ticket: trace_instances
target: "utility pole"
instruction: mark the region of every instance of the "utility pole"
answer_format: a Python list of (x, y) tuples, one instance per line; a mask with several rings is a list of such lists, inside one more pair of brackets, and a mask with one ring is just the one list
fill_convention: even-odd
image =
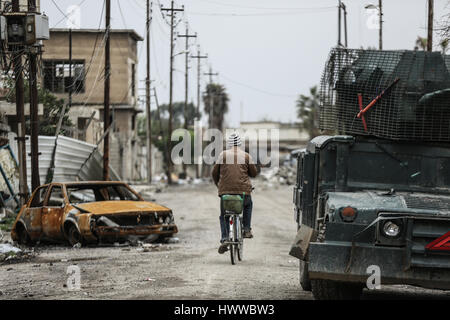
[[(75, 84), (72, 78), (73, 74), (72, 73), (72, 64), (73, 66), (72, 57), (72, 28), (70, 28), (69, 31), (69, 78), (71, 79), (69, 89), (69, 99), (68, 103), (69, 111), (72, 106), (72, 102), (73, 88)], [(56, 133), (59, 134), (59, 133), (60, 132)]]
[(151, 18), (152, 8), (151, 10), (152, 3), (148, 0), (147, 1), (147, 18), (146, 25), (147, 47), (147, 65), (146, 88), (146, 102), (147, 124), (147, 159), (147, 180), (150, 185), (152, 181), (152, 138), (151, 133), (152, 128), (151, 123), (151, 97), (150, 90), (151, 78), (150, 49), (150, 36)]
[(338, 46), (340, 46), (342, 45), (341, 40), (341, 12), (342, 4), (341, 0), (339, 0), (338, 11)]
[[(164, 136), (163, 128), (162, 123), (160, 111), (160, 108), (157, 93), (155, 88), (153, 88), (154, 95), (155, 99), (155, 103), (157, 108), (157, 116), (159, 124), (159, 132), (161, 137), (163, 138)], [(166, 156), (168, 160), (170, 156), (167, 149), (167, 144), (163, 144), (164, 152), (164, 153)], [(167, 174), (169, 171), (169, 162), (167, 162)]]
[[(172, 130), (173, 114), (173, 73), (174, 51), (174, 44), (175, 12), (184, 12), (184, 6), (180, 9), (174, 8), (174, 1), (172, 0), (170, 8), (161, 8), (161, 11), (166, 11), (170, 12), (171, 22), (170, 24), (171, 28), (170, 53), (170, 86), (169, 109), (169, 113), (168, 136), (168, 142), (167, 140), (169, 154), (171, 154), (172, 148), (171, 136), (173, 129)], [(171, 174), (172, 170), (172, 162), (170, 158), (168, 160), (169, 175), (168, 176), (168, 184), (172, 184)]]
[(379, 0), (379, 7), (378, 5), (379, 13), (379, 50), (383, 50), (383, 13), (382, 0)]
[[(20, 191), (21, 205), (25, 204), (28, 200), (29, 195), (27, 182), (26, 153), (26, 130), (25, 123), (24, 100), (24, 84), (22, 58), (22, 46), (14, 46), (11, 48), (14, 53), (14, 69), (15, 81), (16, 109), (18, 128), (17, 133), (19, 164), (19, 187)], [(20, 7), (19, 0), (12, 0), (12, 12), (20, 12)]]
[(205, 59), (208, 58), (208, 55), (203, 55), (203, 57), (200, 53), (200, 49), (198, 46), (197, 56), (191, 56), (191, 58), (196, 58), (197, 60), (198, 73), (197, 74), (197, 113), (200, 114), (200, 109), (201, 99), (200, 97), (201, 85), (200, 81), (201, 77), (201, 59)]
[(347, 23), (347, 14), (346, 5), (343, 3), (341, 3), (343, 12), (344, 12), (344, 29), (345, 45), (346, 49), (348, 46), (348, 40)]
[[(184, 129), (187, 130), (188, 128), (188, 113), (187, 115), (189, 92), (188, 93), (189, 87), (189, 73), (188, 75), (189, 69), (189, 39), (192, 38), (196, 38), (197, 34), (190, 35), (189, 32), (188, 25), (186, 22), (186, 33), (183, 35), (178, 35), (179, 37), (184, 38), (186, 39), (185, 44), (186, 42), (185, 51), (185, 94), (184, 115)], [(186, 165), (183, 161), (183, 172), (186, 176)]]
[(212, 76), (216, 76), (220, 75), (218, 73), (214, 73), (213, 74), (212, 69), (211, 66), (209, 72), (204, 74), (205, 75), (209, 76), (209, 80), (208, 93), (209, 98), (208, 100), (210, 108), (209, 109), (210, 113), (209, 117), (210, 119), (209, 123), (210, 129), (213, 128), (214, 123), (213, 122), (214, 113), (213, 110), (214, 106), (213, 101), (213, 92), (211, 91), (213, 83)]
[(428, 0), (428, 34), (427, 47), (427, 51), (431, 52), (433, 48), (433, 29), (434, 9), (434, 0)]
[[(31, 47), (29, 54), (29, 66), (30, 68), (29, 72), (30, 106), (30, 113), (31, 135), (30, 145), (31, 147), (31, 159), (32, 191), (36, 190), (40, 185), (39, 166), (39, 149), (38, 142), (39, 130), (38, 107), (37, 77), (37, 53), (38, 47)], [(35, 13), (36, 11), (36, 0), (28, 0), (28, 11)]]
[[(201, 59), (205, 59), (209, 57), (206, 54), (202, 56), (200, 52), (200, 48), (198, 45), (197, 51), (197, 55), (195, 56), (191, 56), (191, 58), (193, 58), (197, 59), (197, 69), (198, 67), (197, 74), (197, 114), (199, 115), (199, 119), (197, 120), (200, 120), (200, 109), (201, 99), (200, 97), (201, 85), (200, 81), (201, 77)], [(196, 178), (199, 179), (200, 177), (200, 168), (201, 164), (199, 163), (196, 167)]]
[(105, 68), (104, 91), (104, 127), (105, 137), (103, 142), (104, 144), (103, 167), (103, 179), (106, 181), (110, 180), (109, 165), (109, 147), (110, 143), (109, 132), (108, 130), (110, 125), (110, 74), (111, 70), (110, 59), (110, 31), (111, 27), (110, 23), (111, 15), (111, 0), (106, 0), (106, 29), (105, 62)]

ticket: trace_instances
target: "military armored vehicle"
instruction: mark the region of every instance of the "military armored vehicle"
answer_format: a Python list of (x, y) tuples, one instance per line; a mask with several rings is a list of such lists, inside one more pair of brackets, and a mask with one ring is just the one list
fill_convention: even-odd
[(450, 289), (450, 58), (437, 52), (360, 50), (337, 48), (331, 51), (321, 82), (320, 128), (332, 133), (314, 138), (305, 149), (296, 152), (298, 169), (296, 185), (294, 189), (295, 219), (298, 226), (298, 232), (290, 254), (300, 259), (300, 284), (304, 290), (311, 290), (316, 299), (358, 299), (364, 288), (375, 289), (387, 284), (405, 284), (437, 289)]

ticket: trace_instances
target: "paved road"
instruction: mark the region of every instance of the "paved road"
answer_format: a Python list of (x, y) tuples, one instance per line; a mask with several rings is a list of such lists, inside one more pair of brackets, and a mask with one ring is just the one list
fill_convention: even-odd
[[(245, 260), (234, 267), (230, 263), (229, 254), (221, 255), (217, 253), (219, 234), (218, 208), (219, 202), (215, 189), (210, 186), (184, 187), (172, 188), (157, 195), (158, 202), (173, 209), (180, 231), (178, 235), (180, 242), (153, 248), (144, 253), (142, 248), (130, 247), (85, 248), (75, 249), (60, 246), (39, 248), (40, 255), (31, 262), (0, 266), (0, 299), (292, 299), (297, 300), (312, 299), (311, 293), (302, 291), (298, 284), (298, 261), (287, 254), (295, 234), (291, 196), (291, 188), (283, 186), (271, 191), (258, 187), (254, 197), (254, 210), (253, 227), (255, 238), (245, 242)], [(450, 298), (449, 292), (393, 287), (389, 287), (380, 292), (366, 292), (362, 298), (369, 299)], [(65, 287), (67, 279), (67, 267), (71, 265), (77, 265), (81, 271), (81, 290), (72, 292)]]

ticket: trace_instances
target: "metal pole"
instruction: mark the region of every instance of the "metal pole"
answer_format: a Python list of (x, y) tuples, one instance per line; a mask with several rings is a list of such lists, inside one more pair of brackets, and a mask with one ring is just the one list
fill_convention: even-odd
[[(37, 76), (37, 54), (34, 50), (38, 49), (35, 47), (30, 47), (29, 62), (30, 70), (29, 75), (30, 97), (30, 112), (31, 134), (31, 138), (30, 142), (31, 148), (31, 159), (32, 191), (36, 190), (40, 185), (39, 164), (39, 146), (38, 142), (39, 132), (38, 105)], [(28, 8), (29, 12), (35, 12), (36, 8), (36, 0), (28, 0)]]
[[(24, 100), (24, 84), (22, 58), (22, 49), (19, 45), (12, 48), (14, 52), (14, 66), (15, 84), (16, 106), (17, 122), (18, 128), (17, 133), (19, 165), (19, 187), (20, 191), (21, 205), (25, 204), (28, 200), (29, 195), (27, 182), (26, 141), (26, 128), (25, 123)], [(12, 0), (12, 8), (13, 12), (20, 12), (19, 0)]]
[[(185, 46), (185, 93), (184, 114), (184, 129), (188, 131), (188, 107), (189, 91), (188, 93), (189, 87), (189, 39), (197, 37), (197, 35), (190, 35), (189, 32), (188, 24), (186, 22), (186, 33), (183, 35), (179, 35), (179, 37), (184, 38), (186, 39)], [(187, 168), (186, 163), (183, 162), (183, 172), (186, 176), (186, 172)]]
[[(184, 9), (174, 9), (174, 1), (172, 0), (170, 9), (166, 9), (162, 8), (161, 11), (169, 11), (171, 14), (171, 23), (170, 56), (170, 87), (169, 92), (170, 90), (169, 103), (169, 114), (168, 135), (168, 139), (167, 143), (168, 147), (168, 153), (170, 156), (172, 149), (172, 145), (171, 136), (173, 128), (173, 72), (174, 50), (174, 20), (175, 12), (180, 11), (184, 11)], [(168, 184), (172, 184), (171, 174), (172, 170), (172, 162), (169, 156), (168, 160)]]
[(72, 29), (69, 29), (69, 78), (71, 79), (69, 89), (69, 99), (68, 103), (69, 109), (70, 110), (72, 106), (72, 102), (73, 88), (75, 84), (72, 78), (72, 64), (73, 66), (72, 57)]
[(342, 7), (344, 12), (344, 28), (345, 44), (346, 49), (348, 46), (348, 40), (347, 23), (347, 12), (346, 7), (344, 3), (342, 3)]
[(434, 9), (434, 0), (428, 0), (428, 34), (427, 47), (427, 51), (431, 52), (433, 49), (433, 29)]
[[(172, 170), (172, 165), (170, 157), (171, 151), (172, 149), (171, 136), (173, 128), (172, 129), (173, 113), (173, 75), (174, 47), (174, 13), (172, 10), (171, 15), (171, 29), (170, 52), (170, 86), (169, 109), (169, 113), (168, 136), (168, 152), (169, 158), (167, 159), (168, 163), (168, 183), (172, 185), (172, 180), (171, 176)], [(174, 1), (172, 0), (171, 3), (171, 9), (174, 10)]]
[(379, 50), (383, 50), (383, 13), (382, 0), (379, 0), (379, 37)]
[(111, 2), (110, 0), (106, 0), (106, 35), (105, 58), (105, 69), (104, 92), (104, 132), (106, 133), (105, 138), (103, 142), (104, 146), (103, 165), (103, 179), (106, 181), (110, 180), (109, 165), (109, 147), (110, 143), (109, 134), (108, 130), (110, 125), (110, 73), (111, 69), (110, 62), (110, 34)]
[(147, 45), (147, 66), (146, 89), (146, 102), (147, 124), (147, 170), (147, 182), (150, 184), (152, 181), (152, 140), (151, 111), (151, 96), (150, 91), (151, 75), (150, 70), (151, 72), (150, 66), (151, 68), (150, 61), (150, 34), (151, 12), (151, 4), (149, 0), (147, 0), (147, 19), (146, 23)]
[(338, 11), (338, 46), (341, 46), (341, 6), (342, 8), (341, 4), (341, 0), (339, 0)]
[[(200, 108), (201, 100), (200, 96), (201, 86), (200, 80), (201, 76), (201, 59), (203, 59), (207, 58), (207, 55), (203, 56), (200, 55), (200, 49), (198, 46), (197, 56), (191, 56), (192, 58), (196, 58), (197, 60), (197, 69), (198, 67), (197, 74), (197, 113), (199, 116), (198, 120), (200, 121)], [(196, 167), (196, 178), (198, 179), (200, 176), (200, 171), (201, 163), (199, 163)]]

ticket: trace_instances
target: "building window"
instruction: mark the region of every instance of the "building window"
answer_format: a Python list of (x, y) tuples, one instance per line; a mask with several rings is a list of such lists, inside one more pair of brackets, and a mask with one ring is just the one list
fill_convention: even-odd
[(135, 74), (136, 70), (134, 69), (136, 69), (136, 65), (134, 64), (132, 64), (132, 68), (131, 72), (132, 70), (131, 81), (131, 87), (132, 93), (131, 91), (132, 97), (135, 97), (136, 85), (135, 80), (136, 82), (136, 78)]
[(44, 60), (44, 87), (48, 90), (54, 93), (69, 93), (72, 88), (72, 93), (85, 93), (85, 64), (84, 60), (73, 60), (71, 65), (72, 73), (72, 77), (70, 77), (70, 60)]

